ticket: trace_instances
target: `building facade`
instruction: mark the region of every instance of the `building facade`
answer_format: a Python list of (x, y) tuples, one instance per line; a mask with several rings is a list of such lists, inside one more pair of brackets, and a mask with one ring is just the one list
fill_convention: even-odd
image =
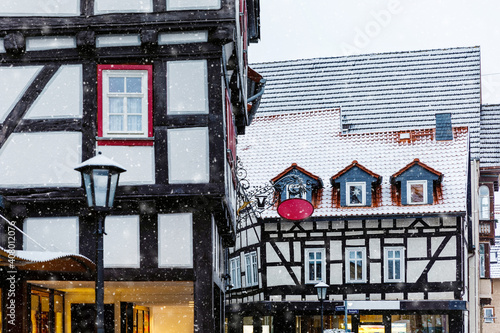
[(95, 0), (28, 1), (0, 3), (0, 171), (2, 276), (2, 332), (89, 332), (94, 328), (95, 216), (87, 207), (80, 176), (73, 168), (100, 152), (128, 169), (121, 177), (113, 212), (105, 219), (104, 258), (106, 332), (220, 332), (224, 330), (225, 266), (224, 249), (235, 240), (235, 173), (236, 135), (243, 133), (258, 105), (262, 77), (248, 68), (247, 46), (259, 38), (259, 2), (254, 0), (155, 0), (139, 1)]
[[(284, 112), (258, 115), (240, 141), (239, 156), (247, 175), (250, 196), (258, 197), (260, 193), (267, 193), (270, 204), (262, 211), (254, 204), (258, 219), (246, 207), (239, 211), (241, 221), (235, 248), (230, 256), (231, 289), (227, 307), (229, 328), (233, 332), (320, 332), (320, 307), (314, 287), (319, 281), (328, 284), (327, 298), (323, 303), (325, 329), (344, 331), (345, 327), (354, 332), (451, 332), (467, 332), (468, 279), (467, 275), (469, 223), (467, 186), (469, 181), (468, 130), (464, 127), (452, 128), (449, 122), (446, 136), (438, 129), (412, 130), (354, 134), (342, 133), (340, 107), (329, 110)], [(296, 218), (280, 208), (296, 199), (309, 202), (314, 210), (309, 217)], [(270, 183), (274, 191), (266, 191), (266, 184)]]

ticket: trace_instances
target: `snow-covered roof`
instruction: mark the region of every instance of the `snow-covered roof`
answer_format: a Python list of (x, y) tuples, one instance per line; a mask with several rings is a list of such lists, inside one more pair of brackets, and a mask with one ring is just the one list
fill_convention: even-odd
[(62, 252), (38, 251), (26, 251), (16, 250), (12, 252), (4, 248), (0, 247), (0, 266), (10, 266), (13, 264), (17, 269), (24, 270), (35, 270), (58, 271), (84, 272), (95, 269), (95, 265), (91, 260), (84, 256), (78, 254)]
[[(342, 134), (340, 128), (340, 108), (328, 110), (293, 112), (258, 115), (247, 129), (246, 134), (238, 137), (238, 155), (247, 173), (247, 179), (253, 187), (263, 186), (293, 163), (324, 180), (321, 202), (314, 212), (312, 216), (363, 216), (374, 215), (378, 216), (408, 214), (431, 214), (455, 212), (466, 212), (466, 190), (468, 155), (468, 128), (454, 128), (454, 141), (434, 141), (432, 131), (415, 131), (411, 134), (414, 139), (410, 141), (400, 141), (400, 132), (394, 131), (371, 133)], [(443, 174), (442, 185), (442, 199), (438, 204), (402, 206), (395, 204), (391, 199), (391, 190), (390, 177), (416, 159)], [(336, 208), (332, 201), (332, 187), (328, 180), (355, 160), (368, 169), (382, 177), (382, 199), (379, 207), (346, 207)], [(268, 211), (263, 217), (278, 217), (276, 211)]]
[(481, 110), (481, 132), (480, 136), (481, 142), (481, 167), (500, 166), (500, 105), (482, 105)]
[(458, 48), (418, 51), (386, 53), (310, 59), (252, 64), (253, 68), (267, 80), (266, 88), (259, 107), (259, 113), (316, 110), (338, 107), (342, 109), (342, 121), (350, 133), (372, 132), (428, 127), (435, 127), (435, 113), (451, 113), (453, 126), (469, 126), (472, 157), (479, 157), (479, 133), (481, 96), (480, 79), (480, 47), (462, 47)]

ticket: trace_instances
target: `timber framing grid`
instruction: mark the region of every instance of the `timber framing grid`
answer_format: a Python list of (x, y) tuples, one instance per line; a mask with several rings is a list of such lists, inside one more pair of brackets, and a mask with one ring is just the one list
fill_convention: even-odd
[[(247, 88), (247, 43), (259, 41), (259, 1), (210, 0), (177, 2), (154, 0), (138, 3), (127, 1), (75, 0), (46, 3), (28, 0), (25, 4), (0, 4), (0, 116), (0, 212), (6, 219), (1, 220), (0, 259), (2, 332), (38, 332), (41, 327), (49, 327), (49, 332), (82, 332), (93, 325), (96, 215), (87, 208), (80, 176), (73, 168), (99, 152), (123, 165), (128, 171), (121, 176), (113, 211), (105, 220), (104, 257), (106, 332), (161, 332), (174, 327), (177, 332), (224, 332), (225, 267), (225, 249), (235, 241), (235, 202), (234, 163), (229, 156), (228, 147), (235, 149), (237, 134), (243, 133), (260, 101), (258, 96), (247, 104), (247, 98), (259, 93), (262, 77), (252, 71), (253, 89)], [(9, 249), (15, 249), (16, 256), (11, 260)], [(16, 226), (15, 237), (6, 237)], [(147, 134), (139, 134), (143, 126), (147, 126)], [(117, 114), (128, 120), (121, 124)], [(8, 280), (14, 270), (16, 279)], [(14, 303), (14, 311), (6, 308)]]

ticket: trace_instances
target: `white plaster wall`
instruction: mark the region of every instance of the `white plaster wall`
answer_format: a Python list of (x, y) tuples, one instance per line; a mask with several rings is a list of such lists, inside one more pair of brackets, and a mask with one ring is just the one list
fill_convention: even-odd
[(293, 242), (294, 260), (297, 262), (301, 262), (302, 260), (302, 253), (301, 246), (300, 242)]
[(83, 98), (82, 75), (82, 65), (66, 65), (60, 67), (31, 107), (24, 118), (30, 119), (51, 118), (67, 118), (71, 117), (82, 118), (82, 102)]
[(220, 0), (166, 0), (167, 4), (167, 10), (175, 10), (196, 9), (218, 9), (222, 6)]
[(381, 248), (380, 239), (376, 238), (374, 239), (370, 239), (369, 242), (370, 249), (369, 258), (374, 259), (380, 259), (381, 257)]
[(444, 261), (436, 261), (429, 271), (428, 274), (428, 282), (451, 282), (456, 281), (456, 261), (452, 260), (448, 260)]
[(381, 263), (371, 263), (370, 266), (370, 283), (381, 283), (382, 281), (382, 267)]
[[(159, 267), (193, 267), (193, 242), (192, 219), (192, 213), (180, 213), (178, 214), (160, 214), (158, 217), (159, 254)], [(244, 272), (244, 261), (241, 261), (241, 271)]]
[(120, 185), (149, 184), (155, 184), (155, 175), (154, 146), (98, 146), (97, 149), (102, 152), (103, 155), (115, 161), (124, 167), (127, 171), (121, 174), (119, 181)]
[(81, 133), (73, 132), (47, 132), (45, 133), (13, 133), (7, 140), (5, 144), (0, 151), (0, 187), (47, 187), (60, 186), (81, 187), (81, 175), (73, 168), (81, 162)]
[(133, 0), (96, 0), (94, 6), (94, 14), (100, 14), (118, 12), (151, 12), (153, 7), (152, 6), (152, 0), (145, 0), (141, 1)]
[(48, 0), (44, 1), (34, 0), (24, 0), (22, 1), (0, 1), (0, 16), (76, 16), (80, 14), (80, 0)]
[(407, 281), (408, 283), (412, 283), (416, 282), (423, 272), (424, 268), (425, 268), (429, 261), (427, 260), (422, 260), (420, 261), (407, 261), (406, 265), (407, 269)]
[(456, 236), (452, 236), (443, 250), (440, 255), (440, 257), (455, 257), (457, 254), (456, 240)]
[(78, 217), (54, 217), (50, 218), (28, 218), (24, 220), (23, 231), (28, 235), (24, 235), (23, 240), (23, 249), (29, 251), (44, 251), (35, 243), (39, 244), (49, 251), (74, 253), (75, 254), (79, 254), (79, 228)]
[[(8, 114), (19, 100), (40, 70), (43, 66), (21, 66), (17, 67), (0, 67), (0, 122), (4, 122)], [(9, 3), (14, 1), (3, 1), (2, 3)]]
[(139, 215), (132, 215), (130, 216), (107, 216), (105, 221), (104, 250), (104, 267), (121, 267), (136, 268), (140, 267), (140, 248), (139, 243), (140, 239), (139, 224)]
[(330, 241), (330, 260), (341, 260), (343, 259), (342, 242), (340, 241)]
[(408, 245), (407, 252), (407, 257), (410, 258), (422, 258), (427, 257), (427, 239), (425, 238), (414, 238), (412, 237), (407, 240)]
[[(270, 287), (274, 286), (287, 285), (295, 285), (295, 283), (285, 267), (267, 267), (267, 285)], [(300, 282), (300, 266), (299, 269), (298, 273), (297, 271), (296, 273), (299, 280)]]
[(338, 263), (334, 264), (330, 264), (330, 284), (333, 285), (342, 285), (343, 283), (342, 264)]

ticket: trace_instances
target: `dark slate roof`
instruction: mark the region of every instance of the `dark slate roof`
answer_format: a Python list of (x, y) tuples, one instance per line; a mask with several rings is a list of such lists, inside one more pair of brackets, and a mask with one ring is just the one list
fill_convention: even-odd
[(481, 131), (480, 135), (481, 141), (481, 166), (489, 167), (494, 166), (500, 166), (500, 105), (482, 105), (481, 110)]
[(460, 48), (374, 54), (284, 61), (253, 64), (252, 68), (261, 74), (267, 80), (265, 92), (259, 108), (259, 114), (267, 113), (329, 109), (337, 107), (341, 108), (343, 129), (348, 128), (349, 133), (386, 131), (428, 127), (435, 127), (437, 113), (451, 113), (453, 126), (469, 126), (471, 138), (471, 151), (473, 159), (479, 157), (479, 128), (481, 95), (480, 84), (480, 47), (464, 47)]

